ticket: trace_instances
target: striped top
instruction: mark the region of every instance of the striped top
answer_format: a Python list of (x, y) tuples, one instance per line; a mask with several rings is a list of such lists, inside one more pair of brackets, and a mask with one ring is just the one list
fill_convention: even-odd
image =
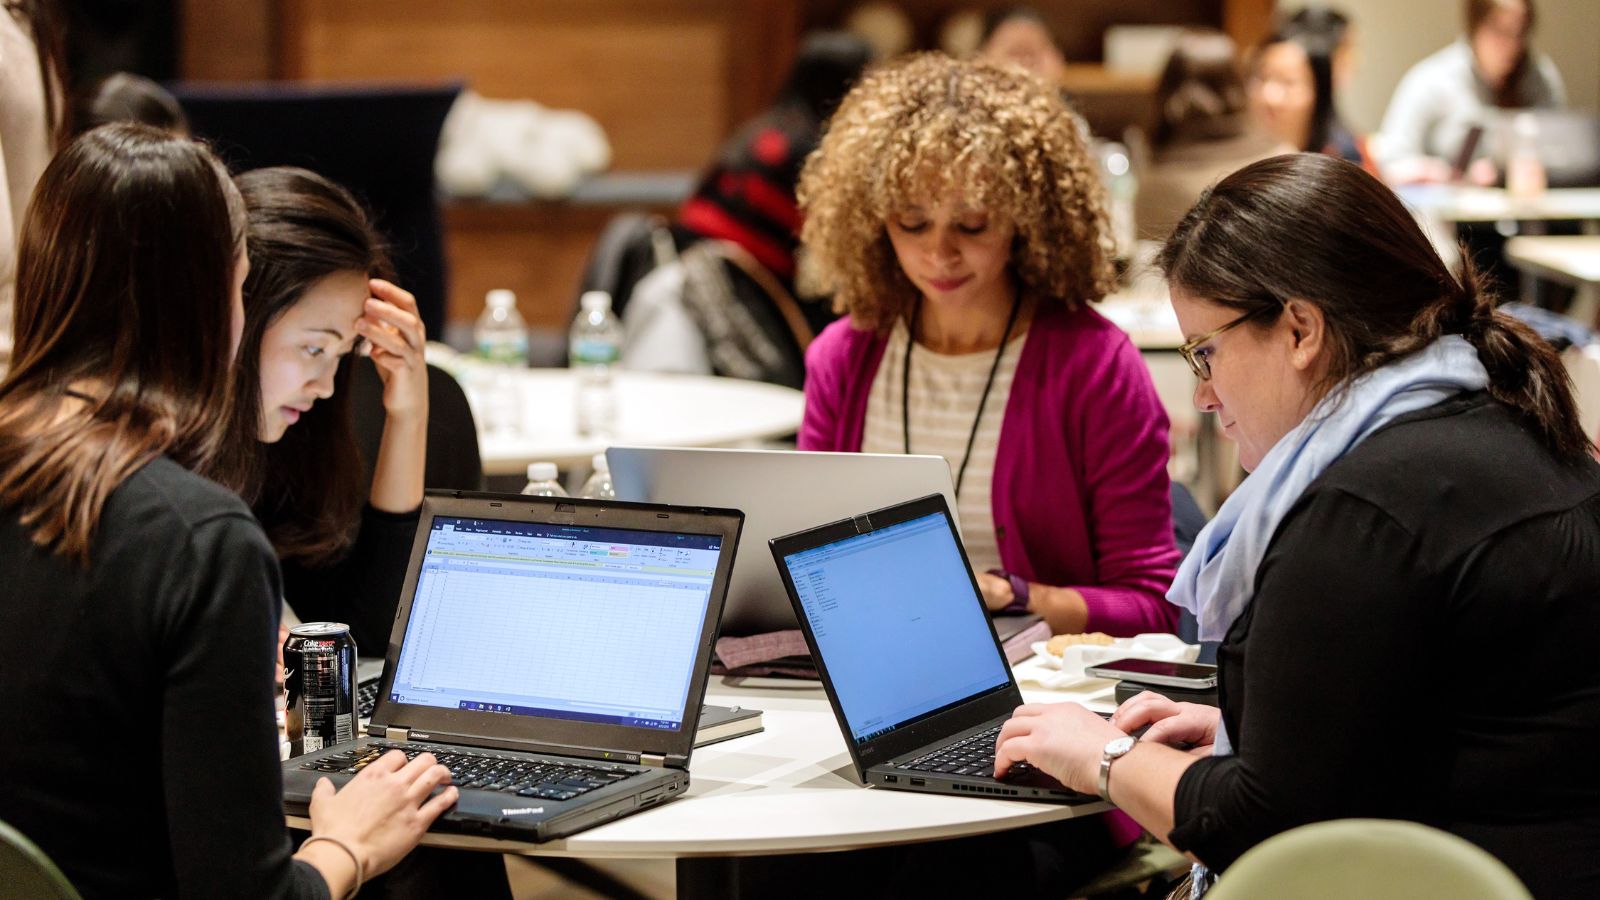
[[(992, 350), (946, 356), (919, 346), (912, 355), (910, 379), (910, 451), (914, 454), (941, 455), (948, 461), (953, 481), (958, 475), (982, 394), (996, 353)], [(959, 492), (957, 514), (965, 547), (975, 572), (1001, 567), (991, 500), (991, 487), (999, 436), (1016, 368), (1026, 337), (1025, 331), (1011, 339), (1005, 349), (980, 421), (963, 482), (956, 486)], [(909, 332), (903, 321), (895, 325), (869, 392), (861, 451), (871, 453), (904, 453), (902, 375)]]

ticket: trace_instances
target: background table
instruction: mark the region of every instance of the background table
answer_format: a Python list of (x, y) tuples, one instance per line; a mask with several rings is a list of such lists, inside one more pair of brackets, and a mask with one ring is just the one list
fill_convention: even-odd
[[(551, 461), (564, 468), (587, 467), (593, 455), (616, 443), (684, 447), (725, 447), (784, 437), (798, 430), (805, 402), (801, 391), (770, 384), (730, 378), (617, 371), (615, 380), (618, 406), (618, 432), (608, 440), (576, 434), (575, 374), (571, 369), (525, 369), (513, 371), (522, 423), (518, 433), (487, 432), (477, 411), (479, 447), (486, 475), (520, 475), (532, 461)], [(484, 374), (484, 365), (430, 345), (428, 360), (451, 371), (462, 381), (470, 402), (475, 402), (475, 390)]]
[[(679, 887), (693, 870), (684, 860), (854, 849), (965, 836), (1021, 827), (1106, 811), (1108, 804), (1095, 803), (1073, 806), (959, 796), (923, 794), (864, 787), (857, 782), (844, 740), (820, 684), (813, 681), (713, 677), (706, 702), (762, 708), (765, 731), (693, 751), (690, 790), (677, 801), (558, 840), (533, 844), (457, 835), (428, 834), (423, 844), (536, 856), (679, 859)], [(1083, 691), (1024, 690), (1025, 699), (1034, 703), (1074, 699), (1106, 712), (1113, 708), (1111, 681), (1096, 681)], [(290, 817), (291, 826), (307, 828), (306, 820)]]
[(1578, 291), (1567, 314), (1587, 325), (1594, 326), (1600, 313), (1600, 236), (1584, 235), (1564, 236), (1517, 236), (1508, 240), (1505, 247), (1505, 258), (1526, 275), (1552, 280), (1575, 287)]

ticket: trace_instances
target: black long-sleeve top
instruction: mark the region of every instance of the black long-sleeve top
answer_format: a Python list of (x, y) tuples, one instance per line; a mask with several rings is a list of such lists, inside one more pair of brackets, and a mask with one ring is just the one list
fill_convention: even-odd
[(405, 513), (387, 513), (369, 505), (364, 507), (358, 536), (346, 554), (335, 563), (319, 567), (288, 560), (282, 561), (284, 597), (301, 621), (333, 621), (349, 624), (360, 656), (383, 658), (388, 643), (421, 509)]
[(162, 457), (139, 470), (112, 493), (99, 523), (87, 567), (35, 547), (14, 510), (0, 511), (0, 569), (6, 585), (0, 600), (0, 817), (34, 840), (86, 896), (328, 897), (327, 887), (317, 871), (294, 859), (282, 812), (282, 789), (273, 701), (274, 638), (280, 607), (279, 572), (271, 546), (239, 497)]
[(1600, 670), (1594, 651), (1600, 636), (1600, 465), (1564, 465), (1549, 454), (1514, 413), (1480, 393), (1399, 419), (1344, 456), (1311, 485), (1280, 526), (1259, 569), (1253, 603), (1230, 630), (1219, 652), (1221, 707), (1237, 756), (1204, 759), (1189, 768), (1178, 783), (1172, 841), (1218, 871), (1266, 837), (1309, 822), (1349, 816), (1416, 820), (1463, 836), (1500, 858), (1540, 897), (1600, 897)]

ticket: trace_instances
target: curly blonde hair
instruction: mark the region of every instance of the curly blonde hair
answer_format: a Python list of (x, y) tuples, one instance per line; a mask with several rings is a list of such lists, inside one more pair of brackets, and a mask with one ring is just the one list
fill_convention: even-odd
[(1058, 94), (1020, 69), (926, 52), (873, 69), (843, 100), (818, 147), (806, 161), (797, 192), (805, 215), (801, 238), (818, 279), (835, 294), (835, 306), (861, 326), (883, 333), (908, 311), (919, 294), (898, 263), (886, 231), (887, 217), (913, 203), (956, 194), (970, 206), (1010, 220), (1015, 226), (1010, 265), (1023, 293), (1037, 302), (1061, 302), (1071, 308), (1101, 299), (1114, 285), (1113, 253), (1101, 185), (1074, 117)]

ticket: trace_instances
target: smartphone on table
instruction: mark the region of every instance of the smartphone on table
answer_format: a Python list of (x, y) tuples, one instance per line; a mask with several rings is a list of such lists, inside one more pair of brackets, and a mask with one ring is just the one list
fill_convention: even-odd
[(1195, 663), (1186, 663), (1130, 658), (1100, 664), (1086, 668), (1084, 673), (1089, 676), (1137, 682), (1143, 684), (1197, 690), (1207, 690), (1217, 686), (1217, 666)]

